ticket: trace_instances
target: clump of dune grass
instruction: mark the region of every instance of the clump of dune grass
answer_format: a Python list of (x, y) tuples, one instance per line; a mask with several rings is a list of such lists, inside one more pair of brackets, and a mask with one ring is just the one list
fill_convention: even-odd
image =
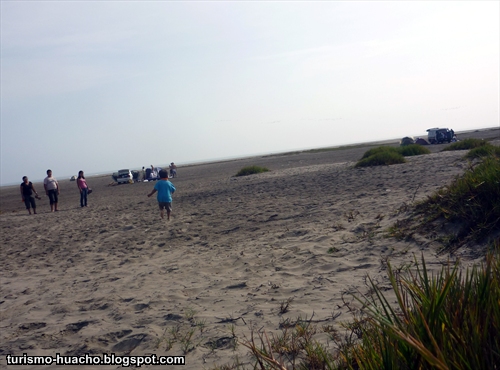
[(405, 163), (406, 161), (402, 155), (398, 153), (392, 152), (382, 152), (373, 155), (367, 158), (361, 160), (356, 163), (355, 167), (366, 167), (384, 165), (390, 165), (394, 164)]
[(380, 146), (382, 147), (373, 148), (364, 153), (361, 159), (356, 163), (355, 167), (364, 167), (395, 164), (402, 163), (406, 162), (403, 156), (399, 153), (397, 148), (386, 146)]
[(381, 146), (373, 148), (372, 148), (365, 152), (360, 160), (368, 158), (374, 155), (376, 155), (382, 153), (398, 153), (398, 152), (396, 147), (388, 146)]
[(482, 162), (472, 167), (461, 176), (456, 178), (451, 184), (440, 189), (421, 203), (417, 204), (416, 209), (417, 213), (424, 214), (426, 218), (424, 223), (428, 223), (442, 217), (447, 220), (461, 224), (456, 241), (462, 241), (473, 240), (478, 241), (500, 227), (500, 159), (493, 156), (484, 158)]
[(393, 307), (380, 288), (370, 280), (374, 293), (363, 301), (365, 309), (369, 314), (368, 319), (358, 320), (362, 340), (360, 345), (356, 346), (346, 353), (346, 362), (353, 364), (370, 364), (370, 368), (470, 369), (496, 369), (500, 363), (500, 304), (500, 260), (497, 255), (489, 254), (482, 266), (476, 266), (462, 274), (458, 262), (452, 267), (443, 267), (440, 273), (434, 277), (429, 276), (423, 257), (420, 265), (416, 260), (416, 272), (408, 270), (402, 275), (393, 270), (389, 263), (389, 279), (396, 294), (397, 308)]
[(236, 177), (240, 176), (244, 176), (261, 173), (266, 172), (270, 171), (269, 170), (268, 168), (257, 166), (248, 166), (239, 170), (239, 172), (235, 175)]
[(361, 159), (356, 163), (355, 167), (362, 167), (397, 164), (406, 162), (404, 157), (417, 155), (430, 154), (430, 151), (426, 148), (417, 144), (412, 144), (400, 147), (382, 146), (373, 148), (365, 152)]
[(493, 156), (500, 158), (500, 147), (498, 146), (493, 145), (489, 143), (485, 143), (487, 144), (472, 149), (463, 157), (467, 159), (472, 159), (488, 157)]
[(414, 268), (394, 269), (388, 262), (388, 276), (397, 300), (393, 305), (384, 294), (385, 289), (378, 286), (373, 280), (369, 279), (370, 294), (356, 297), (362, 305), (362, 311), (352, 321), (342, 325), (347, 331), (343, 336), (329, 325), (323, 325), (323, 330), (334, 345), (334, 349), (326, 347), (315, 340), (314, 335), (320, 330), (309, 320), (298, 320), (294, 325), (282, 327), (282, 333), (269, 335), (265, 332), (252, 333), (251, 337), (241, 343), (249, 349), (255, 360), (253, 369), (403, 369), (498, 369), (500, 362), (500, 284), (500, 259), (498, 253), (500, 246), (498, 242), (493, 246), (497, 251), (487, 255), (484, 263), (462, 272), (458, 261), (453, 266), (444, 266), (436, 276), (429, 275), (423, 256), (420, 263), (415, 259)]
[(488, 142), (484, 140), (480, 139), (473, 138), (469, 138), (461, 141), (456, 142), (445, 147), (442, 151), (466, 150), (467, 150), (479, 147), (488, 144)]
[(397, 149), (400, 154), (404, 156), (413, 156), (418, 155), (429, 154), (431, 153), (429, 149), (421, 145), (417, 144), (411, 144), (409, 145), (401, 146)]
[(272, 333), (268, 335), (265, 331), (251, 332), (251, 337), (242, 341), (242, 345), (248, 348), (255, 361), (251, 369), (278, 369), (282, 370), (291, 369), (323, 369), (332, 368), (331, 366), (335, 361), (334, 354), (326, 347), (314, 339), (314, 335), (319, 331), (316, 325), (312, 323), (312, 319), (303, 319), (299, 317), (295, 322), (284, 322), (280, 324), (281, 332), (276, 334)]

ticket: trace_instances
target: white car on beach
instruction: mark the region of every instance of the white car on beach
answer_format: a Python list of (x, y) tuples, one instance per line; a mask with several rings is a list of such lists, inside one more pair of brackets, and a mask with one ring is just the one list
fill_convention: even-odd
[(128, 169), (121, 169), (123, 170), (119, 170), (116, 177), (116, 180), (118, 184), (129, 183), (133, 182), (133, 176), (132, 172)]

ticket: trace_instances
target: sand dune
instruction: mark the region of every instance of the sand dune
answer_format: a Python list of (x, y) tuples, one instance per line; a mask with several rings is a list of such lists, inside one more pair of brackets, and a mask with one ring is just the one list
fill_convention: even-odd
[[(351, 167), (368, 147), (357, 147), (337, 151), (270, 156), (178, 168), (179, 177), (172, 180), (178, 190), (174, 195), (173, 218), (170, 222), (160, 220), (156, 199), (145, 197), (154, 184), (139, 183), (109, 187), (110, 177), (99, 177), (87, 179), (94, 191), (89, 197), (89, 208), (80, 208), (76, 184), (67, 180), (61, 181), (60, 212), (51, 213), (46, 197), (38, 202), (38, 215), (29, 216), (20, 202), (17, 187), (2, 188), (1, 196), (0, 367), (6, 368), (5, 355), (42, 355), (129, 354), (186, 355), (186, 369), (199, 369), (232, 362), (237, 356), (242, 363), (249, 363), (248, 351), (234, 340), (262, 328), (272, 333), (301, 315), (325, 324), (337, 325), (350, 319), (343, 293), (366, 289), (365, 280), (367, 273), (382, 286), (389, 286), (386, 276), (387, 259), (394, 265), (402, 265), (423, 253), (431, 268), (438, 268), (453, 256), (437, 254), (439, 244), (423, 235), (410, 242), (400, 241), (387, 237), (386, 229), (404, 215), (405, 205), (424, 198), (465, 170), (468, 164), (462, 160), (463, 152), (446, 152), (408, 158), (405, 164), (357, 169)], [(246, 164), (266, 165), (271, 172), (239, 178), (231, 177)], [(464, 249), (457, 253), (471, 264), (475, 261)], [(283, 314), (279, 311), (288, 300), (290, 309)], [(498, 145), (498, 130), (489, 130), (486, 134), (496, 136)], [(318, 334), (319, 341), (327, 338), (324, 334)], [(43, 368), (61, 368), (54, 365)]]

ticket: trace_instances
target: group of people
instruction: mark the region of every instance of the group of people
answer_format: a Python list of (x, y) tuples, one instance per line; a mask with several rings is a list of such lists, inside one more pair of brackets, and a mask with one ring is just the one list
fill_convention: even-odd
[[(155, 181), (161, 178), (160, 174), (159, 173), (162, 169), (163, 168), (155, 167), (152, 165), (148, 168), (142, 167), (142, 180)], [(167, 173), (167, 177), (169, 173), (169, 178), (175, 178), (177, 175), (177, 166), (176, 166), (173, 161), (169, 166), (169, 170)]]
[[(29, 180), (27, 176), (22, 177), (23, 182), (20, 186), (20, 190), (23, 201), (30, 215), (33, 213), (36, 214), (36, 203), (35, 198), (39, 200), (41, 199), (33, 185)], [(58, 211), (58, 199), (60, 192), (58, 181), (53, 175), (50, 169), (47, 172), (47, 176), (43, 182), (45, 192), (49, 199), (50, 207), (52, 212)], [(77, 184), (80, 194), (80, 203), (81, 207), (87, 207), (87, 196), (91, 190), (88, 185), (83, 171), (79, 171), (78, 175)]]
[[(166, 209), (167, 219), (170, 220), (172, 209), (172, 195), (176, 190), (175, 186), (169, 181), (169, 171), (161, 169), (159, 173), (160, 180), (155, 185), (153, 189), (147, 196), (150, 197), (156, 193), (160, 212), (160, 216), (163, 220)], [(36, 205), (35, 198), (40, 200), (41, 198), (30, 181), (27, 176), (24, 176), (20, 188), (22, 199), (30, 215), (33, 213), (36, 214)], [(51, 212), (58, 211), (58, 198), (60, 191), (58, 181), (54, 178), (51, 170), (49, 169), (46, 177), (43, 182), (46, 195), (49, 197)], [(80, 192), (80, 203), (81, 207), (87, 207), (87, 196), (91, 190), (88, 185), (83, 171), (79, 171), (77, 181), (76, 179), (77, 186)], [(170, 167), (170, 171), (174, 170), (173, 174), (175, 174), (175, 168)]]

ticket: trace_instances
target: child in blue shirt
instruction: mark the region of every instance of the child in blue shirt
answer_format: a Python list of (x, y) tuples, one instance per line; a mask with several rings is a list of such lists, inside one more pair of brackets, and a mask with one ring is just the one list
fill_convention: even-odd
[(172, 211), (172, 195), (176, 189), (172, 183), (168, 181), (168, 170), (161, 170), (159, 174), (160, 175), (160, 179), (155, 185), (153, 190), (148, 195), (150, 198), (154, 193), (158, 192), (157, 198), (159, 206), (160, 211), (160, 215), (163, 220), (164, 216), (164, 210), (167, 209), (167, 220), (170, 220), (170, 216)]

